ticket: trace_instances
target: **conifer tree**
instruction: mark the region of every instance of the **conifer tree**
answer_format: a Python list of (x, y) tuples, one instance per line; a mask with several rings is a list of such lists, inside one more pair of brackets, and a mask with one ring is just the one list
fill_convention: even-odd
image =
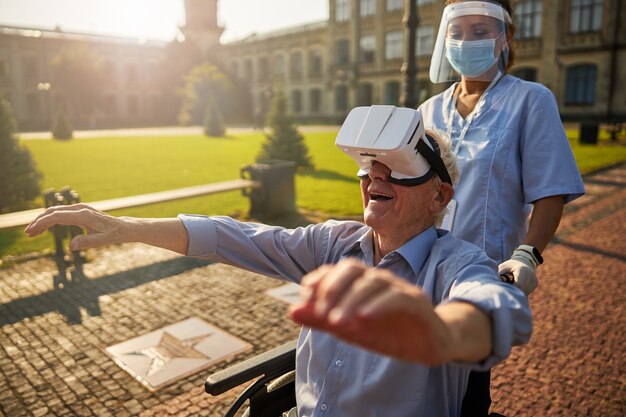
[(16, 135), (16, 124), (9, 103), (4, 100), (0, 100), (0, 213), (5, 213), (22, 210), (28, 207), (28, 202), (40, 195), (40, 185), (41, 175), (37, 170), (29, 150), (20, 144)]
[(292, 118), (287, 109), (287, 100), (282, 90), (278, 90), (273, 97), (267, 121), (270, 132), (266, 134), (267, 140), (263, 143), (261, 152), (257, 157), (257, 162), (261, 162), (269, 160), (279, 160), (292, 161), (296, 163), (297, 167), (312, 167), (312, 163), (303, 137), (298, 131)]
[(222, 115), (219, 108), (213, 99), (209, 99), (206, 107), (206, 111), (204, 123), (204, 131), (205, 135), (209, 136), (218, 137), (223, 137), (225, 133), (225, 128), (223, 120)]
[(51, 130), (54, 139), (64, 140), (68, 140), (72, 139), (73, 135), (73, 129), (64, 111), (59, 109), (55, 114)]

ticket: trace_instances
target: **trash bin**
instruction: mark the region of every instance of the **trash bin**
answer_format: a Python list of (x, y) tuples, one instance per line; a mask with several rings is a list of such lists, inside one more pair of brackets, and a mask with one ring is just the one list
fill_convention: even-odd
[(579, 143), (584, 144), (598, 144), (598, 138), (599, 124), (595, 122), (582, 122), (580, 126), (580, 130)]
[(291, 161), (271, 160), (249, 165), (241, 168), (241, 177), (260, 182), (261, 186), (246, 193), (250, 199), (250, 214), (255, 217), (264, 218), (274, 218), (282, 215), (294, 213), (296, 211), (295, 204), (295, 184), (294, 179), (296, 167), (296, 163)]

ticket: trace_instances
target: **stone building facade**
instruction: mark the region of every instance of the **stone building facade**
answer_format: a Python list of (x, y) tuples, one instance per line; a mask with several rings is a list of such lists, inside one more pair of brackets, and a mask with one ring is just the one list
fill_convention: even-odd
[[(442, 0), (329, 0), (329, 19), (273, 32), (254, 35), (228, 43), (218, 43), (222, 31), (217, 22), (217, 0), (185, 0), (187, 23), (181, 30), (185, 37), (184, 43), (193, 43), (198, 46), (194, 53), (217, 60), (236, 84), (246, 86), (250, 93), (251, 106), (243, 106), (259, 113), (265, 111), (273, 91), (279, 87), (286, 93), (293, 116), (304, 122), (340, 122), (353, 106), (377, 103), (399, 104), (403, 88), (402, 68), (406, 46), (404, 23), (406, 6), (412, 1), (416, 1), (419, 20), (416, 36), (417, 101), (421, 102), (446, 88), (448, 84), (431, 84), (428, 78), (430, 58), (443, 8)], [(626, 23), (626, 4), (621, 0), (518, 0), (513, 2), (515, 10), (517, 60), (511, 72), (523, 78), (544, 84), (552, 90), (558, 102), (563, 119), (567, 121), (626, 121), (626, 30), (620, 30)], [(140, 44), (135, 41), (49, 31), (0, 27), (0, 93), (12, 102), (20, 124), (27, 127), (45, 127), (49, 122), (55, 89), (46, 80), (50, 57), (63, 45), (73, 42), (88, 42), (107, 64), (109, 79), (103, 86), (104, 104), (90, 125), (139, 125), (173, 123), (176, 117), (175, 99), (164, 90), (168, 71), (172, 72), (167, 51), (173, 46), (150, 41)]]
[[(403, 80), (401, 70), (405, 45), (403, 23), (405, 3), (417, 1), (419, 20), (416, 36), (418, 103), (446, 88), (447, 84), (431, 84), (428, 78), (430, 58), (443, 8), (443, 1), (435, 0), (329, 0), (329, 20), (286, 30), (251, 37), (222, 45), (222, 54), (232, 72), (244, 82), (249, 84), (255, 106), (262, 107), (269, 91), (279, 82), (289, 98), (293, 114), (304, 120), (341, 120), (352, 106), (376, 103), (399, 104)], [(626, 23), (626, 4), (619, 0), (516, 0), (514, 4), (517, 33), (515, 41), (517, 60), (511, 71), (514, 75), (544, 84), (552, 90), (559, 104), (563, 119), (567, 121), (626, 121), (626, 30), (620, 30)]]

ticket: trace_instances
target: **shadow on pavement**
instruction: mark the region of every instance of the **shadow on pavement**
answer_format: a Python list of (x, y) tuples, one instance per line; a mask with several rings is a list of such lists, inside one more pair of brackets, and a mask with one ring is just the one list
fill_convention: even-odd
[(553, 237), (552, 242), (556, 244), (560, 244), (571, 248), (580, 251), (588, 252), (601, 255), (607, 257), (626, 262), (626, 255), (616, 252), (609, 251), (597, 248), (593, 246), (576, 243), (569, 242), (566, 240), (559, 239), (558, 237)]
[(57, 288), (38, 295), (21, 298), (4, 304), (0, 304), (0, 326), (17, 323), (26, 318), (30, 318), (58, 310), (70, 324), (78, 324), (82, 323), (81, 312), (81, 306), (91, 316), (97, 316), (101, 314), (99, 302), (99, 297), (117, 292), (179, 274), (196, 268), (203, 267), (213, 262), (189, 258), (176, 258), (173, 259), (126, 271), (121, 272), (95, 279), (91, 279), (78, 271), (72, 271), (72, 280), (61, 288)]

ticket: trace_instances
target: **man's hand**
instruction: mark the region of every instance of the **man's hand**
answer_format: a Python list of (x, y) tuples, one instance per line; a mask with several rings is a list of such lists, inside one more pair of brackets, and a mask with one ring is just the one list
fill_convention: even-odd
[(70, 243), (70, 250), (77, 250), (98, 247), (117, 243), (140, 242), (170, 250), (185, 255), (187, 251), (189, 241), (186, 230), (182, 222), (177, 218), (161, 218), (157, 219), (124, 217), (114, 217), (84, 204), (50, 207), (33, 221), (24, 231), (31, 237), (37, 236), (54, 225), (69, 225), (81, 227), (87, 234), (74, 237)]
[(346, 259), (334, 266), (323, 266), (304, 277), (302, 282), (301, 303), (291, 308), (290, 317), (297, 323), (328, 332), (346, 341), (380, 353), (411, 361), (433, 366), (442, 364), (454, 359), (455, 335), (435, 312), (432, 303), (427, 299), (419, 288), (405, 281), (384, 269), (368, 268), (358, 261)]
[(102, 246), (115, 243), (124, 243), (132, 240), (129, 231), (130, 227), (124, 219), (111, 216), (103, 212), (97, 210), (85, 204), (77, 204), (66, 206), (55, 206), (49, 208), (26, 227), (25, 232), (30, 238), (38, 235), (55, 225), (65, 225), (78, 226), (85, 230), (88, 234), (75, 236), (70, 243), (70, 250), (77, 250)]

